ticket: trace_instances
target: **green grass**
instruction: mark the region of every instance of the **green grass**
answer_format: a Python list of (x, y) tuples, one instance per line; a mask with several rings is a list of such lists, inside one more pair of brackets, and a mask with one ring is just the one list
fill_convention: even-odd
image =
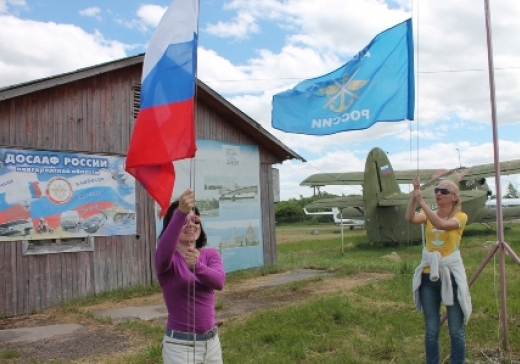
[[(305, 302), (283, 309), (267, 310), (252, 316), (246, 320), (228, 323), (221, 334), (225, 362), (229, 364), (238, 363), (413, 363), (424, 362), (422, 316), (414, 310), (411, 289), (413, 271), (420, 261), (421, 246), (403, 247), (385, 247), (368, 245), (362, 233), (356, 231), (344, 233), (350, 247), (341, 250), (341, 241), (339, 237), (320, 240), (320, 234), (311, 241), (294, 242), (278, 245), (278, 270), (301, 268), (327, 269), (336, 273), (330, 279), (360, 273), (394, 273), (394, 277), (354, 289), (349, 295), (340, 292), (319, 297), (309, 297)], [(472, 286), (473, 314), (467, 328), (467, 357), (470, 362), (490, 362), (486, 357), (498, 358), (497, 351), (501, 345), (500, 308), (499, 255), (495, 254)], [(501, 363), (515, 363), (520, 357), (520, 268), (510, 257), (506, 257), (506, 281), (510, 351), (501, 353)], [(496, 239), (495, 232), (482, 226), (468, 226), (461, 248), (469, 279), (488, 254)], [(520, 224), (505, 232), (505, 241), (514, 249), (520, 249)], [(449, 355), (449, 339), (446, 326), (441, 331), (441, 344), (443, 359)], [(401, 261), (385, 260), (382, 256), (395, 252), (401, 257)], [(295, 227), (295, 235), (300, 227)]]
[(11, 359), (15, 359), (21, 357), (21, 355), (17, 350), (13, 349), (0, 349), (0, 359), (7, 360)]
[[(127, 299), (146, 296), (161, 292), (160, 287), (158, 284), (148, 286), (144, 285), (139, 285), (128, 288), (122, 288), (112, 291), (102, 292), (96, 295), (90, 295), (82, 298), (76, 299), (62, 303), (60, 306), (64, 312), (83, 312), (82, 307), (109, 301), (114, 302), (120, 302)], [(87, 311), (85, 315), (92, 315), (92, 313)]]
[[(263, 295), (289, 292), (295, 296), (313, 284), (325, 283), (329, 280), (346, 279), (360, 273), (387, 273), (390, 278), (380, 280), (349, 290), (311, 296), (285, 308), (267, 309), (240, 319), (231, 319), (219, 330), (225, 364), (263, 363), (268, 364), (300, 363), (304, 364), (341, 363), (371, 364), (392, 363), (414, 364), (424, 362), (423, 336), (424, 330), (422, 315), (416, 312), (413, 304), (411, 288), (412, 275), (421, 258), (421, 246), (381, 246), (368, 244), (363, 230), (345, 231), (343, 249), (338, 228), (319, 225), (320, 235), (309, 236), (309, 227), (287, 226), (277, 228), (278, 250), (278, 263), (274, 266), (235, 272), (227, 275), (227, 284), (239, 283), (255, 277), (278, 273), (299, 268), (325, 269), (333, 274), (326, 277), (291, 283), (266, 290)], [(469, 363), (520, 363), (520, 268), (510, 257), (505, 256), (508, 319), (510, 351), (500, 353), (501, 361), (496, 360), (502, 337), (499, 317), (500, 307), (499, 254), (495, 254), (472, 286), (473, 314), (467, 328), (467, 358)], [(462, 242), (461, 250), (469, 279), (482, 263), (496, 240), (495, 232), (482, 226), (472, 225), (467, 227)], [(161, 363), (162, 322), (130, 322), (120, 325), (121, 329), (150, 339), (151, 344), (138, 353), (120, 359), (117, 363), (143, 364)], [(107, 301), (115, 301), (159, 292), (158, 286), (122, 290), (65, 304), (63, 309), (81, 312), (80, 306)], [(520, 223), (505, 232), (505, 241), (520, 255)], [(441, 331), (442, 359), (448, 358), (449, 340), (446, 324)], [(400, 261), (382, 258), (393, 252), (399, 255)], [(222, 309), (222, 302), (216, 305)]]
[[(324, 269), (334, 273), (327, 277), (293, 283), (269, 289), (265, 294), (283, 291), (297, 293), (311, 284), (331, 279), (342, 279), (360, 273), (389, 273), (391, 278), (375, 281), (346, 292), (341, 291), (308, 298), (289, 307), (265, 310), (242, 319), (229, 319), (219, 332), (226, 364), (262, 363), (269, 364), (299, 363), (304, 364), (341, 363), (366, 364), (389, 363), (416, 364), (424, 361), (423, 337), (424, 331), (422, 315), (415, 311), (412, 298), (411, 283), (413, 273), (421, 258), (421, 246), (387, 247), (368, 244), (363, 230), (345, 231), (343, 247), (337, 229), (309, 237), (309, 228), (300, 226), (282, 226), (278, 232), (278, 263), (274, 266), (231, 273), (227, 277), (228, 284), (299, 268)], [(499, 318), (500, 307), (499, 256), (495, 254), (472, 286), (473, 314), (467, 328), (467, 360), (472, 363), (518, 363), (520, 359), (520, 267), (506, 256), (507, 301), (510, 351), (499, 351), (502, 336)], [(495, 232), (483, 226), (470, 225), (466, 230), (461, 249), (469, 279), (488, 254), (496, 239)], [(141, 333), (154, 336), (153, 344), (136, 355), (124, 359), (121, 363), (160, 363), (162, 329), (145, 328), (148, 323), (132, 323)], [(515, 250), (520, 252), (520, 223), (505, 232), (505, 241)], [(441, 331), (442, 358), (449, 362), (449, 340), (446, 324)], [(396, 251), (402, 261), (394, 261), (382, 257)]]

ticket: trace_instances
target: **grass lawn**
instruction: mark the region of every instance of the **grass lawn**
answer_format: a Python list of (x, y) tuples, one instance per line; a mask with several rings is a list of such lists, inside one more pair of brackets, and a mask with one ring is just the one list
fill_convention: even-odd
[[(269, 275), (301, 268), (327, 270), (330, 274), (284, 285), (239, 292), (241, 301), (249, 299), (264, 303), (259, 309), (232, 317), (219, 329), (225, 364), (263, 363), (267, 364), (288, 363), (316, 364), (329, 363), (411, 363), (424, 363), (423, 335), (424, 329), (422, 315), (416, 312), (413, 304), (411, 286), (413, 271), (420, 261), (421, 246), (382, 246), (368, 243), (363, 229), (344, 230), (343, 239), (338, 227), (330, 225), (313, 226), (279, 226), (276, 231), (278, 263), (273, 266), (228, 273), (226, 287), (240, 287)], [(501, 285), (499, 279), (499, 255), (495, 253), (472, 286), (473, 313), (466, 330), (467, 342), (467, 363), (520, 363), (520, 267), (509, 257), (505, 256), (507, 308), (509, 350), (502, 350), (503, 333), (500, 322)], [(121, 290), (64, 304), (46, 315), (68, 322), (78, 322), (124, 333), (137, 343), (130, 350), (80, 359), (73, 363), (161, 364), (161, 341), (164, 330), (164, 320), (117, 323), (93, 317), (91, 309), (97, 306), (130, 301), (137, 298), (162, 300), (157, 287), (138, 287), (128, 290)], [(469, 279), (495, 246), (496, 236), (494, 231), (480, 225), (469, 225), (466, 230), (460, 247)], [(520, 224), (506, 224), (505, 241), (520, 255)], [(446, 323), (441, 329), (441, 346), (443, 363), (449, 363), (449, 341)], [(0, 349), (0, 363), (18, 363), (20, 351)], [(239, 301), (217, 295), (217, 317)], [(47, 361), (33, 361), (30, 363), (66, 363), (59, 360)]]
[[(337, 227), (288, 227), (277, 228), (278, 254), (278, 269), (312, 268), (329, 270), (335, 274), (322, 278), (324, 284), (329, 280), (345, 279), (359, 273), (391, 273), (390, 278), (380, 280), (346, 291), (335, 291), (318, 297), (314, 296), (286, 308), (267, 310), (225, 326), (221, 333), (225, 363), (424, 363), (423, 335), (425, 331), (421, 315), (415, 311), (412, 299), (411, 286), (413, 272), (420, 260), (421, 246), (385, 247), (368, 244), (363, 230), (344, 231), (343, 244)], [(473, 314), (467, 328), (467, 360), (472, 363), (520, 363), (520, 267), (506, 256), (507, 321), (510, 351), (501, 351), (502, 333), (499, 317), (500, 307), (499, 253), (493, 256), (471, 288), (473, 304)], [(479, 225), (467, 226), (461, 249), (469, 279), (485, 259), (496, 240), (496, 232)], [(515, 250), (520, 251), (520, 223), (505, 231), (505, 241)], [(442, 359), (449, 363), (449, 339), (446, 323), (441, 332)], [(286, 288), (294, 290), (304, 289), (305, 284)], [(318, 235), (309, 234), (314, 229), (319, 231)], [(397, 255), (400, 259), (385, 259)]]

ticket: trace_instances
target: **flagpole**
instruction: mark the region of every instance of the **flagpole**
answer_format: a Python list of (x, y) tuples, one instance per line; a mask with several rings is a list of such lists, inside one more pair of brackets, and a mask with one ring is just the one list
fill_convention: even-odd
[[(197, 137), (197, 110), (198, 88), (198, 48), (199, 38), (200, 4), (200, 0), (197, 0), (196, 35), (197, 38), (195, 44), (194, 75), (194, 90), (193, 113), (193, 125), (195, 145), (196, 147)], [(193, 273), (194, 277), (193, 282), (193, 299), (192, 303), (193, 315), (193, 355), (193, 363), (195, 364), (196, 358), (196, 333), (195, 329), (196, 325), (195, 309), (196, 301), (196, 283), (195, 266), (193, 266)], [(195, 194), (195, 205), (196, 203), (196, 153), (195, 151), (190, 163), (190, 186), (193, 190)], [(193, 185), (191, 185), (191, 176), (193, 172)], [(196, 240), (194, 245), (196, 248)]]
[(500, 293), (501, 309), (500, 320), (502, 331), (502, 346), (505, 351), (509, 350), (507, 311), (505, 275), (505, 260), (503, 220), (501, 197), (500, 170), (500, 163), (498, 141), (498, 132), (497, 127), (495, 86), (492, 39), (490, 20), (489, 0), (484, 0), (485, 8), (488, 65), (489, 81), (493, 137), (495, 176), (495, 181), (497, 208), (496, 210), (497, 220), (497, 242), (499, 253), (500, 281)]
[[(193, 95), (193, 107), (192, 111), (193, 129), (195, 144), (196, 147), (197, 133), (197, 109), (198, 87), (198, 76), (197, 72), (198, 68), (198, 44), (199, 28), (200, 0), (195, 1), (197, 8), (196, 26), (195, 55), (193, 62), (194, 62)], [(196, 360), (196, 312), (196, 283), (195, 266), (193, 266), (193, 270), (192, 272), (194, 276), (192, 284), (188, 284), (188, 299), (187, 306), (188, 322), (190, 322), (190, 315), (191, 317), (191, 326), (193, 334), (192, 347), (193, 348), (191, 353), (193, 358), (193, 364)], [(195, 206), (197, 197), (196, 192), (196, 152), (190, 160), (189, 175), (189, 185), (195, 194)], [(189, 356), (189, 350), (187, 363), (190, 363)], [(196, 240), (194, 243), (194, 247), (196, 247)], [(192, 312), (190, 312), (190, 307), (191, 305)], [(190, 290), (192, 294), (190, 297)]]

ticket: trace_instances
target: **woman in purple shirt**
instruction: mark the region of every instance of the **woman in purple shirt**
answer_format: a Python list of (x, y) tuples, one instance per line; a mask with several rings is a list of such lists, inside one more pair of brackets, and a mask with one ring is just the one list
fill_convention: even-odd
[(200, 214), (195, 205), (195, 196), (193, 191), (189, 189), (180, 196), (179, 200), (171, 204), (163, 220), (163, 229), (159, 237), (154, 263), (157, 277), (162, 289), (164, 299), (168, 312), (168, 317), (162, 349), (164, 364), (204, 363), (209, 364), (219, 364), (223, 363), (217, 323), (215, 316), (215, 297), (214, 290), (222, 290), (225, 282), (225, 273), (219, 252), (212, 248), (205, 248), (207, 238), (200, 222)]

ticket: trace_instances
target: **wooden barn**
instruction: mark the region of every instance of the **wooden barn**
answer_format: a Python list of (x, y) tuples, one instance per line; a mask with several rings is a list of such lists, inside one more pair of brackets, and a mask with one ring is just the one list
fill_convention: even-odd
[[(10, 161), (35, 161), (52, 163), (62, 152), (81, 156), (90, 155), (124, 159), (139, 108), (140, 84), (144, 55), (138, 55), (60, 75), (0, 89), (0, 164), (0, 168)], [(54, 233), (52, 227), (44, 222), (36, 228), (43, 239), (28, 241), (22, 234), (24, 229), (0, 223), (0, 288), (0, 315), (6, 317), (30, 313), (56, 305), (62, 302), (123, 287), (152, 284), (155, 280), (152, 264), (156, 241), (156, 216), (155, 203), (139, 184), (135, 183), (134, 191), (135, 207), (135, 233), (122, 235), (43, 238), (45, 232)], [(258, 124), (199, 80), (196, 93), (196, 134), (198, 139), (254, 146), (258, 149), (259, 162), (258, 167), (263, 265), (276, 263), (276, 253), (274, 209), (279, 186), (277, 170), (272, 166), (290, 159), (304, 160)], [(14, 182), (0, 175), (0, 218), (11, 197), (7, 191), (16, 191), (28, 182), (31, 194), (44, 195), (50, 191), (36, 188), (34, 181)], [(66, 231), (65, 221), (74, 224), (77, 217), (61, 214), (61, 228)], [(68, 158), (77, 164), (88, 163), (87, 158)], [(57, 179), (54, 184), (59, 193), (65, 186)], [(112, 215), (114, 221), (125, 214)], [(28, 158), (27, 152), (38, 153)], [(62, 198), (58, 193), (53, 197)], [(34, 231), (26, 227), (24, 231)], [(90, 195), (80, 196), (87, 199)]]

